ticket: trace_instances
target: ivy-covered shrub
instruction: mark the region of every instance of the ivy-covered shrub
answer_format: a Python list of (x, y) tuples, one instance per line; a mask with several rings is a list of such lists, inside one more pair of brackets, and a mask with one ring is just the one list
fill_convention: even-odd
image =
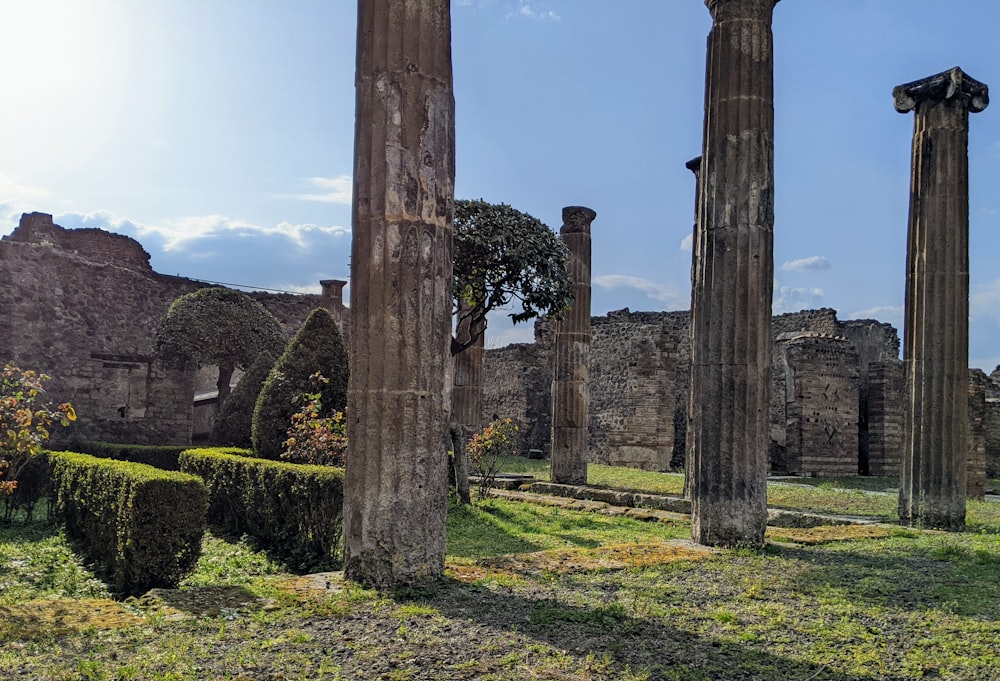
[(198, 475), (204, 480), (209, 496), (208, 520), (210, 525), (230, 534), (253, 536), (266, 548), (294, 569), (303, 570), (327, 569), (339, 563), (342, 533), (343, 468), (295, 464), (251, 457), (249, 451), (226, 448), (186, 450), (180, 457), (182, 471)]
[(337, 322), (327, 309), (317, 308), (311, 313), (271, 370), (260, 393), (254, 410), (252, 436), (254, 453), (260, 458), (280, 459), (292, 416), (298, 408), (294, 403), (294, 398), (301, 394), (313, 392), (310, 377), (317, 371), (329, 380), (320, 388), (320, 398), (326, 415), (346, 409), (348, 376), (348, 363), (347, 352)]
[(277, 351), (265, 350), (259, 354), (229, 395), (221, 404), (213, 426), (211, 441), (214, 445), (246, 448), (252, 447), (252, 422), (255, 405), (266, 379), (278, 356)]
[(77, 542), (82, 551), (103, 569), (112, 588), (120, 594), (139, 595), (153, 587), (174, 587), (194, 569), (200, 554), (202, 538), (206, 527), (207, 494), (203, 482), (195, 476), (173, 471), (165, 471), (147, 465), (101, 458), (73, 452), (48, 452), (51, 465), (55, 517), (64, 524), (67, 535)]
[(190, 447), (186, 445), (144, 445), (112, 443), (96, 441), (75, 441), (72, 446), (74, 451), (97, 457), (146, 464), (163, 470), (174, 471), (180, 470), (178, 459), (181, 452)]

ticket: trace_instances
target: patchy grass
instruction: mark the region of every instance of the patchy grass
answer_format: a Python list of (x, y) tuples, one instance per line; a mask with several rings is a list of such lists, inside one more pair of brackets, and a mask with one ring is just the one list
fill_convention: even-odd
[[(1000, 504), (969, 503), (970, 532), (960, 534), (920, 531), (884, 525), (769, 530), (765, 551), (709, 550), (688, 544), (689, 527), (493, 499), (471, 508), (451, 508), (445, 581), (439, 585), (390, 597), (344, 583), (339, 573), (292, 576), (246, 541), (207, 536), (196, 572), (177, 589), (152, 591), (142, 598), (117, 603), (53, 528), (39, 522), (0, 526), (0, 678), (197, 680), (204, 679), (564, 679), (573, 681), (691, 679), (994, 679), (1000, 663)], [(785, 485), (806, 508), (841, 507), (857, 513), (872, 495), (830, 489)], [(615, 476), (651, 486), (650, 478), (614, 471)], [(786, 493), (777, 483), (771, 493)]]

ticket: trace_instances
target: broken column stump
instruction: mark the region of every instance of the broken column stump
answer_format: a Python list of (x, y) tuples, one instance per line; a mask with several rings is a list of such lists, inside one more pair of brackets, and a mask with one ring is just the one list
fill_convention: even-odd
[(693, 541), (707, 545), (762, 546), (766, 522), (766, 478), (768, 461), (773, 263), (774, 147), (772, 12), (777, 0), (705, 0), (713, 20), (708, 45), (703, 150), (699, 176), (698, 232), (692, 298), (692, 371), (686, 456), (690, 458)]
[(968, 146), (969, 113), (981, 111), (988, 105), (988, 88), (958, 68), (893, 88), (894, 106), (900, 113), (914, 112), (909, 223), (908, 229), (904, 333), (904, 364), (907, 394), (902, 469), (899, 497), (899, 515), (901, 524), (958, 531), (964, 529), (966, 506), (966, 460), (968, 449), (968, 320), (969, 300), (968, 245), (969, 241)]

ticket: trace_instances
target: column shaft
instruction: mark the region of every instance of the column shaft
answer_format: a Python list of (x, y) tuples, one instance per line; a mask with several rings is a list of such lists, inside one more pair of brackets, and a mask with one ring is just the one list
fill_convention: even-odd
[(345, 576), (368, 585), (389, 589), (439, 577), (443, 572), (447, 494), (446, 438), (451, 397), (452, 226), (454, 206), (454, 107), (450, 45), (450, 0), (399, 2), (392, 0), (358, 0), (358, 17), (350, 339), (351, 380), (348, 395), (349, 443), (344, 504)]
[(563, 209), (563, 224), (560, 233), (570, 252), (570, 274), (573, 284), (574, 301), (562, 320), (556, 326), (552, 391), (552, 429), (551, 480), (563, 484), (587, 484), (587, 456), (589, 448), (589, 379), (591, 292), (591, 223), (597, 215), (592, 209), (581, 207), (568, 207)]
[(915, 111), (912, 156), (904, 332), (904, 363), (908, 393), (899, 507), (900, 521), (905, 524), (953, 530), (964, 528), (968, 439), (968, 309), (969, 293), (968, 264), (969, 222), (968, 195), (968, 135), (969, 111), (986, 108), (985, 86), (954, 70), (895, 88), (896, 108), (902, 112)]
[(769, 419), (773, 261), (773, 58), (771, 20), (775, 0), (706, 0), (714, 21), (708, 42), (704, 138), (700, 175), (698, 229), (692, 298), (692, 369), (687, 450), (691, 459), (692, 535), (696, 542), (711, 545), (762, 545), (766, 520), (766, 484)]

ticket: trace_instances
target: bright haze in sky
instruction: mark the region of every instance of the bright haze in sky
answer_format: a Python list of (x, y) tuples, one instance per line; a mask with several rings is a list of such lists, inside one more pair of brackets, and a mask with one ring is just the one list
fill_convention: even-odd
[[(33, 0), (0, 3), (0, 59), (5, 104), (0, 110), (0, 235), (10, 233), (25, 210), (52, 213), (63, 227), (100, 227), (135, 237), (150, 253), (155, 271), (220, 282), (293, 291), (318, 291), (319, 279), (349, 277), (356, 3), (351, 0), (185, 0), (134, 3), (117, 0)], [(593, 314), (616, 309), (680, 310), (689, 308), (694, 179), (684, 164), (700, 153), (708, 11), (701, 0), (454, 0), (452, 4), (457, 137), (456, 196), (511, 204), (558, 230), (564, 205), (593, 207)], [(891, 88), (959, 66), (972, 77), (1000, 88), (1000, 61), (995, 50), (1000, 3), (993, 0), (784, 0), (775, 7), (776, 175), (774, 312), (832, 306), (842, 318), (874, 318), (901, 328), (913, 115), (894, 112)], [(1000, 103), (970, 117), (970, 365), (992, 372), (1000, 359)], [(531, 338), (531, 324), (512, 327), (500, 316), (491, 320), (489, 346)]]

